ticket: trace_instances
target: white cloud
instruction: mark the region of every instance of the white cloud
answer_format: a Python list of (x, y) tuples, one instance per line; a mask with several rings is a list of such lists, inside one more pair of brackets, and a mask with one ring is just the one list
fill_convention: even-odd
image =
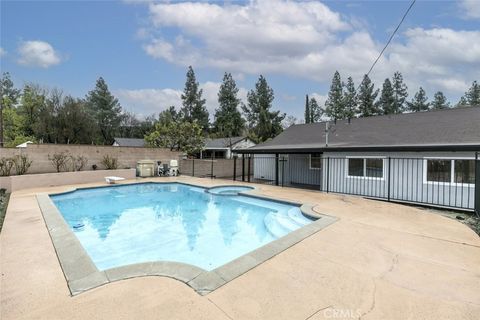
[(7, 53), (1, 46), (0, 48), (0, 57), (2, 57), (6, 55)]
[(27, 66), (47, 68), (51, 66), (59, 64), (62, 60), (60, 56), (50, 44), (46, 42), (42, 41), (23, 41), (20, 45), (18, 49), (19, 56), (18, 63)]
[[(344, 79), (351, 75), (357, 85), (376, 58), (385, 43), (376, 41), (355, 17), (346, 18), (320, 2), (297, 2), (277, 0), (253, 1), (243, 4), (189, 3), (152, 3), (148, 5), (150, 17), (149, 35), (144, 38), (144, 51), (152, 57), (183, 66), (212, 67), (223, 71), (253, 75), (264, 74), (276, 74), (309, 79), (328, 85), (335, 70), (339, 71)], [(456, 95), (463, 93), (471, 82), (477, 78), (480, 67), (480, 31), (468, 31), (445, 28), (412, 28), (398, 33), (370, 75), (379, 88), (384, 79), (392, 76), (395, 71), (401, 71), (412, 95), (421, 85), (433, 96), (433, 91), (444, 90), (446, 94)], [(469, 6), (470, 15), (476, 15), (478, 1), (464, 1), (463, 5)]]
[(480, 19), (480, 2), (477, 0), (463, 0), (458, 2), (458, 4), (460, 7), (462, 14), (462, 16), (468, 19)]
[[(135, 112), (141, 116), (146, 116), (152, 114), (157, 114), (169, 107), (173, 105), (178, 109), (181, 108), (182, 104), (181, 96), (183, 91), (180, 89), (165, 88), (163, 89), (124, 89), (114, 90), (114, 94), (118, 97), (122, 105), (126, 110)], [(206, 106), (212, 121), (216, 108), (218, 108), (218, 93), (221, 82), (210, 82), (201, 83), (200, 87), (203, 91), (203, 98), (206, 99)], [(247, 95), (247, 90), (244, 88), (239, 88), (238, 97), (245, 103)]]

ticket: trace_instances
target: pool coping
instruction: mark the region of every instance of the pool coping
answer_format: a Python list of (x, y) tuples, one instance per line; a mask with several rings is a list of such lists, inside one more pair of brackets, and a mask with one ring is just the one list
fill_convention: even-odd
[[(304, 215), (317, 220), (265, 245), (235, 259), (213, 270), (208, 271), (193, 265), (169, 261), (156, 261), (133, 264), (100, 271), (95, 265), (76, 236), (65, 221), (63, 217), (49, 196), (68, 193), (78, 190), (93, 188), (87, 187), (85, 188), (71, 188), (63, 192), (42, 193), (36, 195), (38, 203), (69, 289), (72, 296), (111, 282), (137, 277), (148, 276), (160, 276), (169, 277), (183, 282), (192, 288), (201, 295), (205, 295), (215, 290), (287, 249), (338, 220), (338, 218), (313, 211), (313, 205), (281, 200), (261, 194), (259, 188), (239, 193), (240, 195), (291, 204), (299, 206)], [(220, 185), (209, 187), (176, 181), (168, 182), (152, 182), (133, 182), (119, 184), (115, 186), (150, 183), (159, 184), (175, 183), (209, 189)], [(102, 188), (108, 186), (99, 186), (94, 188)]]

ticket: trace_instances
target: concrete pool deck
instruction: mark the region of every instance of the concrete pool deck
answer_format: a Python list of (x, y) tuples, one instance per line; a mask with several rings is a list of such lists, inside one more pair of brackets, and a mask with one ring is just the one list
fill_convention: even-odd
[[(249, 184), (257, 186), (260, 194), (289, 201), (314, 204), (313, 211), (337, 217), (338, 221), (296, 244), (205, 296), (199, 295), (187, 285), (171, 278), (155, 276), (139, 277), (110, 283), (72, 297), (69, 290), (36, 199), (36, 194), (65, 191), (71, 188), (101, 185), (93, 184), (32, 189), (14, 192), (11, 197), (0, 239), (0, 266), (1, 272), (0, 295), (0, 319), (7, 319), (285, 319), (477, 319), (480, 312), (480, 238), (465, 225), (428, 211), (406, 206), (364, 199), (357, 197), (327, 194), (314, 191)], [(218, 185), (232, 185), (232, 181), (181, 177), (177, 178), (155, 178), (151, 181), (179, 181), (207, 186)]]

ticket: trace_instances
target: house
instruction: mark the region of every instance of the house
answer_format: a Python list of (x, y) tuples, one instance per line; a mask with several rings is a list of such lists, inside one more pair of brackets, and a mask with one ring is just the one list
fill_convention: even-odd
[(145, 147), (145, 141), (144, 139), (132, 138), (114, 138), (114, 143), (112, 144), (113, 146), (128, 147)]
[(480, 185), (480, 161), (475, 162), (476, 152), (480, 152), (480, 106), (433, 111), (380, 116), (291, 126), (274, 139), (247, 149), (236, 151), (245, 154), (249, 154), (253, 160), (252, 171), (247, 177), (257, 182), (312, 188), (330, 192), (361, 195), (370, 197), (426, 204), (460, 209), (473, 210), (476, 196), (480, 206), (480, 189), (475, 195), (475, 182)]
[(199, 153), (198, 157), (202, 159), (220, 158), (225, 159), (231, 159), (233, 155), (237, 149), (243, 149), (255, 146), (255, 143), (247, 137), (243, 136), (237, 137), (209, 139), (206, 140), (204, 149)]

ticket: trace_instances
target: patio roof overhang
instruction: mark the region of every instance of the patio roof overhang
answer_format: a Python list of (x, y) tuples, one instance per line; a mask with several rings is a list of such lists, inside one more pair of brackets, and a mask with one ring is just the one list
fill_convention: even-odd
[(319, 153), (324, 152), (410, 152), (433, 151), (449, 151), (453, 152), (460, 151), (467, 151), (480, 152), (480, 143), (475, 143), (471, 144), (454, 144), (432, 145), (402, 145), (380, 146), (319, 146), (270, 146), (263, 148), (255, 148), (239, 149), (235, 150), (236, 153), (245, 154), (294, 154)]

